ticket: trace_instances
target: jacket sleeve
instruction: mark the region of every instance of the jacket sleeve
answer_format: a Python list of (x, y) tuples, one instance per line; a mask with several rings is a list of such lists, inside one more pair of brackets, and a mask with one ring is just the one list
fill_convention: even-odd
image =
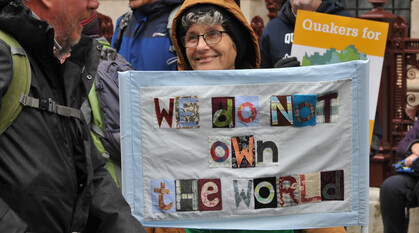
[(407, 156), (411, 154), (411, 152), (410, 150), (412, 145), (415, 143), (419, 142), (419, 120), (417, 120), (414, 125), (407, 133), (403, 139), (399, 142), (396, 153), (399, 157), (403, 159)]
[[(105, 233), (109, 232), (140, 233), (146, 233), (145, 229), (142, 226), (131, 214), (131, 210), (130, 207), (123, 197), (121, 192), (116, 185), (107, 169), (102, 165), (100, 165), (95, 167), (93, 180), (94, 192), (89, 213), (89, 221), (86, 232), (96, 232)], [(99, 161), (101, 159), (99, 152), (94, 147), (92, 152), (93, 156), (93, 164), (104, 164)]]
[(119, 31), (119, 25), (122, 18), (122, 16), (121, 16), (117, 19), (114, 32), (112, 38), (111, 43), (111, 47), (114, 48), (115, 48), (116, 44)]
[(273, 64), (272, 60), (270, 56), (270, 51), (271, 51), (270, 47), (269, 36), (269, 29), (265, 27), (260, 40), (260, 45), (261, 63), (261, 68), (273, 68)]

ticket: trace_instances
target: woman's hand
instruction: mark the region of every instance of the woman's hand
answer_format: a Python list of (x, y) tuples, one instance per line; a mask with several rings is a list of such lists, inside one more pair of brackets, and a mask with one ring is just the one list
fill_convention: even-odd
[(416, 143), (411, 146), (411, 150), (412, 154), (405, 159), (405, 165), (408, 167), (410, 167), (413, 163), (415, 159), (419, 157), (419, 143)]

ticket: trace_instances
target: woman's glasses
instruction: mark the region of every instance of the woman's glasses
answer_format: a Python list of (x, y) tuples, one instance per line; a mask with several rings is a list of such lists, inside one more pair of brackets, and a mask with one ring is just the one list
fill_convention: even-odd
[(199, 42), (199, 37), (203, 36), (202, 37), (207, 44), (209, 45), (213, 45), (217, 44), (221, 41), (223, 32), (224, 33), (228, 33), (225, 31), (212, 31), (199, 35), (192, 35), (194, 34), (184, 36), (182, 37), (182, 41), (183, 45), (187, 48), (193, 48), (197, 46)]

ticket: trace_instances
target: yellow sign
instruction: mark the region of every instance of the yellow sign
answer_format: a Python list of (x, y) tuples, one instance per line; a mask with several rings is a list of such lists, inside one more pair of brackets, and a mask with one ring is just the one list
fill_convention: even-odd
[(370, 131), (370, 143), (372, 135), (381, 76), (388, 30), (388, 23), (374, 21), (314, 12), (298, 10), (295, 28), (291, 55), (296, 57), (302, 62), (302, 66), (327, 64), (357, 60), (370, 60), (369, 85), (369, 109)]
[(323, 48), (328, 49), (332, 47), (338, 50), (343, 50), (349, 45), (355, 45), (359, 52), (362, 52), (368, 55), (383, 57), (387, 38), (388, 27), (387, 23), (373, 21), (360, 19), (306, 11), (298, 11), (298, 16), (296, 22), (294, 36), (294, 44)]

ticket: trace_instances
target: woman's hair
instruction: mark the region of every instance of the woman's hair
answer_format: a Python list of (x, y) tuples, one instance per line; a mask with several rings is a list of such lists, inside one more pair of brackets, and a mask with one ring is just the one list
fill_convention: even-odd
[(190, 12), (186, 14), (182, 17), (182, 22), (181, 26), (184, 33), (186, 33), (187, 29), (193, 24), (198, 23), (196, 24), (208, 25), (212, 26), (213, 25), (220, 25), (225, 26), (225, 22), (229, 20), (225, 17), (224, 17), (222, 13), (216, 10), (212, 9), (208, 10), (210, 11), (196, 11)]

